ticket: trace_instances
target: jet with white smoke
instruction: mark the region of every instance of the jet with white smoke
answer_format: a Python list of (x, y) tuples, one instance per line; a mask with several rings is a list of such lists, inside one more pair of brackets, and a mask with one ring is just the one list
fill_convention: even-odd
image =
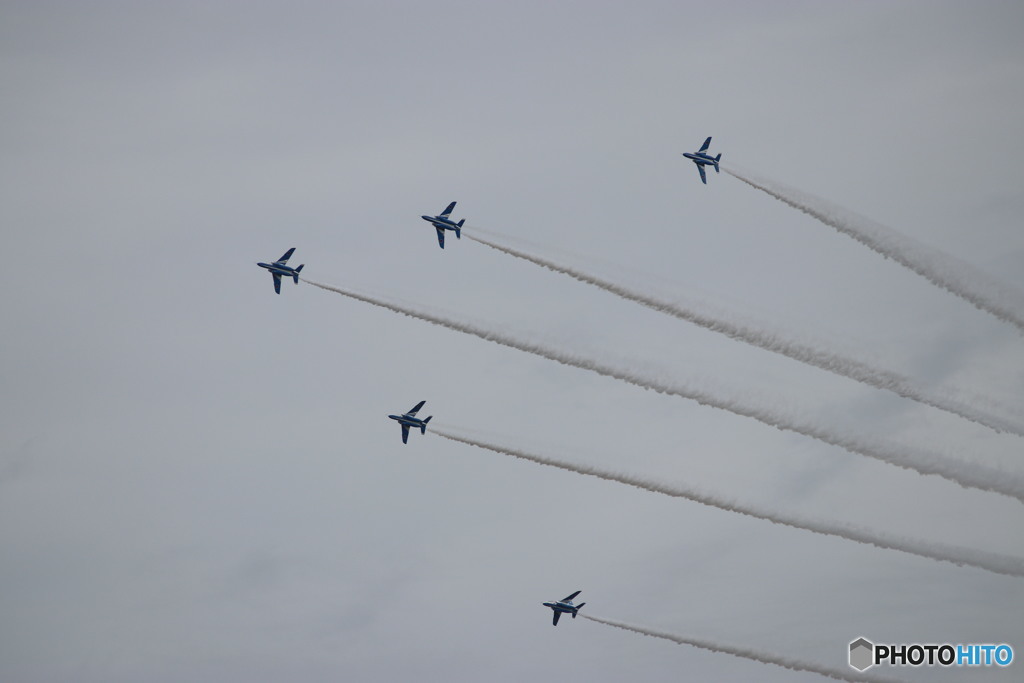
[(792, 431), (844, 449), (922, 474), (937, 475), (966, 488), (974, 488), (1008, 496), (1024, 502), (1024, 476), (982, 464), (960, 461), (935, 452), (923, 451), (902, 445), (898, 446), (851, 434), (783, 413), (777, 406), (761, 405), (698, 388), (687, 383), (665, 379), (604, 361), (576, 352), (572, 353), (504, 331), (388, 300), (308, 280), (304, 280), (313, 286), (414, 318), (564, 364), (586, 370), (664, 394), (688, 398), (702, 404), (753, 419), (781, 430)]

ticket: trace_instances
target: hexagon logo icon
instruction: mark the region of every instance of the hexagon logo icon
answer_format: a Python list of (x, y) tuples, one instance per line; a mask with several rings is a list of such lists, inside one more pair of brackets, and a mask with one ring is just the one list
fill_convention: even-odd
[(873, 658), (874, 644), (862, 637), (861, 637), (849, 643), (849, 665), (853, 668), (859, 671), (864, 671), (874, 665)]

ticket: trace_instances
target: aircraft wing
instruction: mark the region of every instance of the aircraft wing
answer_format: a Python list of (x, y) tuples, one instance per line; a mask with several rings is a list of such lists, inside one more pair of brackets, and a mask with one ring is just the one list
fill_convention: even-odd
[(288, 250), (276, 263), (279, 264), (285, 264), (292, 255), (295, 249), (294, 247)]
[(572, 600), (577, 596), (578, 596), (581, 591), (582, 590), (578, 591), (577, 591), (563, 599), (561, 602), (568, 602)]
[(697, 164), (697, 166), (701, 179), (704, 184), (707, 184), (706, 179), (706, 174), (703, 164)]
[(403, 443), (407, 443), (409, 432), (409, 426), (405, 424), (401, 424), (402, 432), (402, 437)]
[(708, 137), (703, 144), (699, 150), (698, 153), (705, 152), (709, 147), (712, 138)]
[(277, 294), (280, 294), (281, 280), (281, 276), (277, 273), (272, 273), (273, 278), (274, 282), (274, 287)]
[(553, 625), (557, 626), (560, 616), (561, 612), (557, 610), (554, 611), (553, 620)]
[(445, 210), (445, 211), (440, 214), (439, 213), (439, 217), (444, 218), (448, 218), (456, 205), (457, 202), (452, 201)]
[(409, 416), (415, 416), (416, 414), (422, 407), (425, 403), (425, 399), (414, 406), (407, 414)]
[(444, 228), (436, 227), (438, 241), (440, 246), (440, 248), (444, 249)]

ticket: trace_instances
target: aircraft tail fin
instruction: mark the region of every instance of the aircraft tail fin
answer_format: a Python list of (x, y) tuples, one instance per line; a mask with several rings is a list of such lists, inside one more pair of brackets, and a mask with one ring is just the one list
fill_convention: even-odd
[(721, 159), (722, 155), (720, 152), (716, 157), (714, 166), (715, 166), (716, 173), (719, 173), (719, 163)]
[(421, 426), (421, 434), (425, 434), (427, 425), (432, 418), (432, 416), (428, 416), (427, 418), (423, 420), (423, 422)]
[(465, 221), (465, 219), (463, 219), (458, 222), (456, 229), (455, 227), (455, 231), (457, 239), (461, 239), (461, 229)]
[(578, 605), (577, 605), (572, 615), (575, 620), (576, 617), (578, 612), (585, 604), (585, 602)]
[(299, 273), (302, 269), (304, 266), (304, 264), (300, 264), (295, 270), (294, 276), (293, 274), (295, 284), (298, 284), (299, 280)]

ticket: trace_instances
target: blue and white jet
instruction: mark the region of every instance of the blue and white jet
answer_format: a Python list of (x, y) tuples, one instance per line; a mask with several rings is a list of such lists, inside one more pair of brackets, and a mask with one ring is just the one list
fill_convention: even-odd
[(422, 419), (416, 417), (417, 412), (425, 405), (425, 400), (415, 405), (411, 410), (401, 415), (389, 415), (388, 417), (399, 422), (402, 430), (402, 439), (403, 443), (407, 443), (410, 427), (419, 428), (422, 434), (425, 434), (427, 424), (433, 416)]
[(553, 625), (557, 626), (561, 613), (570, 613), (575, 620), (579, 609), (581, 609), (586, 603), (581, 603), (575, 606), (572, 601), (582, 591), (576, 591), (562, 600), (553, 602), (546, 602), (542, 604), (553, 610)]
[(717, 173), (719, 172), (719, 162), (721, 158), (721, 153), (714, 157), (706, 153), (712, 138), (708, 137), (699, 150), (695, 153), (683, 153), (683, 156), (690, 159), (694, 162), (698, 169), (702, 182), (707, 184), (704, 166), (708, 165), (712, 165)]
[(305, 264), (300, 265), (296, 268), (289, 267), (286, 264), (296, 248), (292, 247), (281, 258), (272, 263), (265, 263), (259, 262), (257, 265), (270, 271), (273, 277), (275, 291), (280, 295), (281, 280), (282, 276), (287, 277), (293, 277), (296, 284), (299, 282), (299, 274)]
[(449, 218), (450, 215), (457, 203), (453, 201), (448, 206), (442, 213), (436, 216), (423, 215), (421, 218), (429, 222), (435, 227), (440, 248), (444, 249), (444, 234), (445, 230), (451, 230), (455, 232), (457, 239), (461, 239), (461, 229), (466, 219), (455, 222)]

